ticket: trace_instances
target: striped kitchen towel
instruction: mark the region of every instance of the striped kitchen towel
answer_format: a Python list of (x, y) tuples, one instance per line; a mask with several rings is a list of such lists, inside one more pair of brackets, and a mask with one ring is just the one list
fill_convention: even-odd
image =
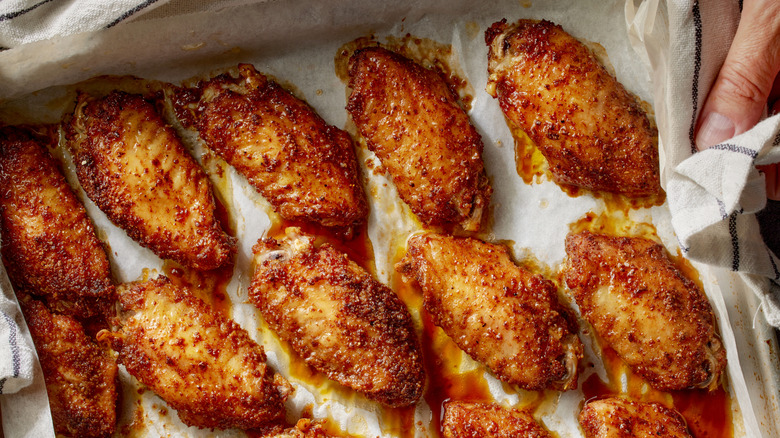
[(110, 1), (78, 0), (2, 0), (0, 4), (0, 48), (7, 49), (27, 43), (76, 33), (92, 31), (112, 27), (125, 20), (137, 17), (167, 2), (167, 0), (114, 0)]
[(55, 38), (73, 34), (111, 28), (121, 23), (144, 19), (155, 19), (199, 12), (217, 11), (221, 9), (255, 3), (263, 3), (272, 0), (114, 0), (110, 1), (96, 0), (0, 0), (0, 50), (5, 50), (31, 42)]
[(0, 394), (9, 394), (14, 393), (29, 385), (33, 379), (33, 363), (35, 356), (31, 337), (28, 333), (9, 281), (4, 268), (0, 264), (0, 353)]
[[(741, 2), (729, 0), (670, 0), (664, 3), (657, 0), (644, 0), (640, 11), (634, 11), (627, 1), (626, 16), (634, 46), (650, 64), (654, 82), (655, 111), (662, 148), (663, 176), (674, 229), (684, 254), (690, 259), (770, 280), (756, 290), (760, 297), (768, 322), (780, 328), (780, 260), (767, 246), (762, 238), (756, 214), (767, 206), (764, 176), (755, 166), (780, 162), (780, 114), (766, 118), (750, 130), (702, 152), (696, 152), (694, 137), (697, 118), (708, 93), (726, 56), (739, 22)], [(668, 20), (668, 26), (655, 26)]]

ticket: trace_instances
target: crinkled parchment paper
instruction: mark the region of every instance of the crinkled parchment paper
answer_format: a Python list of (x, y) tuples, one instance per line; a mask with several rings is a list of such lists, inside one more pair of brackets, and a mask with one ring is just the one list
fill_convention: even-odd
[[(485, 92), (487, 57), (483, 31), (498, 19), (532, 18), (553, 20), (576, 37), (602, 45), (619, 81), (643, 100), (652, 103), (653, 88), (648, 68), (629, 43), (623, 1), (501, 1), (485, 2), (453, 1), (334, 1), (312, 2), (298, 0), (254, 3), (221, 11), (134, 22), (107, 30), (37, 43), (0, 53), (0, 119), (8, 123), (30, 122), (57, 123), (74, 98), (71, 85), (98, 75), (129, 75), (175, 83), (245, 62), (270, 75), (308, 101), (327, 122), (342, 128), (347, 126), (345, 85), (335, 74), (334, 58), (342, 44), (372, 34), (380, 41), (409, 34), (453, 46), (454, 64), (473, 89), (472, 121), (483, 136), (485, 165), (493, 186), (491, 239), (511, 242), (518, 258), (530, 257), (553, 272), (561, 268), (565, 255), (563, 241), (572, 224), (589, 212), (600, 214), (605, 208), (604, 201), (585, 194), (574, 198), (543, 177), (528, 185), (516, 173), (513, 141), (497, 102)], [(703, 266), (696, 266), (718, 315), (729, 361), (728, 388), (732, 396), (736, 437), (772, 436), (777, 394), (766, 394), (767, 388), (776, 390), (777, 370), (767, 349), (776, 344), (763, 342), (772, 333), (759, 318), (753, 322), (756, 303), (741, 291), (741, 280)], [(233, 318), (267, 349), (270, 364), (284, 374), (293, 359), (264, 326), (255, 308), (246, 302), (251, 270), (251, 246), (270, 228), (269, 206), (233, 169), (212, 158), (203, 159), (203, 148), (194, 141), (188, 141), (195, 156), (202, 160), (222, 198), (226, 198), (240, 244), (234, 275), (227, 287)], [(288, 406), (292, 420), (304, 411), (316, 418), (326, 417), (344, 431), (363, 436), (398, 436), (403, 425), (380, 423), (379, 406), (323, 380), (324, 392), (304, 380), (293, 382), (297, 389)], [(392, 285), (398, 244), (420, 227), (385, 176), (364, 168), (372, 153), (360, 150), (371, 206), (368, 231), (373, 245), (377, 278)], [(151, 390), (137, 396), (130, 377), (123, 374), (127, 394), (121, 423), (135, 422), (132, 436), (242, 436), (243, 432), (199, 430), (185, 427)], [(132, 281), (163, 269), (162, 260), (130, 240), (79, 191), (102, 238), (108, 242), (116, 282)], [(568, 391), (541, 406), (537, 413), (546, 426), (563, 437), (581, 436), (575, 420), (584, 397), (580, 391)], [(629, 219), (637, 223), (651, 223), (672, 255), (677, 247), (666, 206), (632, 210)], [(422, 402), (414, 413), (416, 436), (438, 436), (427, 429), (432, 411)], [(490, 392), (499, 403), (517, 404), (522, 398), (488, 376)], [(663, 31), (664, 20), (645, 20), (633, 32)], [(40, 406), (16, 404), (16, 411), (39, 412)], [(591, 348), (587, 360), (595, 364), (595, 372), (603, 372)], [(6, 436), (24, 436), (23, 430), (6, 430)], [(76, 183), (71, 167), (66, 169), (70, 182)]]

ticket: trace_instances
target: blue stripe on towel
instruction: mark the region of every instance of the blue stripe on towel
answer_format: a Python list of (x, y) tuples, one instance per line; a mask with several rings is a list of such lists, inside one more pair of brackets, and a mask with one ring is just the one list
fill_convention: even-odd
[[(0, 312), (0, 313), (7, 324), (9, 329), (9, 342), (12, 354), (13, 376), (15, 378), (19, 376), (21, 364), (20, 363), (20, 354), (17, 336), (17, 328), (16, 324), (12, 318), (4, 312)], [(0, 393), (2, 393), (2, 388), (6, 380), (4, 378), (0, 383)]]
[(43, 5), (54, 0), (43, 0), (43, 1), (24, 9), (6, 14), (0, 15), (0, 21), (4, 21), (12, 19), (25, 14)]

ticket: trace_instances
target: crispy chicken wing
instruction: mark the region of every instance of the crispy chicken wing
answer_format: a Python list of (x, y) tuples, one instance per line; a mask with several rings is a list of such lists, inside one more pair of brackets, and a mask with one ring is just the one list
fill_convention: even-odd
[(283, 420), (285, 413), (283, 404), (290, 390), (289, 383), (266, 366), (264, 349), (252, 340), (246, 331), (231, 320), (225, 318), (187, 290), (176, 286), (167, 278), (162, 276), (152, 280), (119, 287), (119, 297), (123, 312), (120, 318), (121, 327), (116, 332), (100, 331), (97, 340), (108, 342), (118, 354), (118, 361), (143, 384), (149, 387), (178, 412), (179, 418), (187, 425), (205, 428), (227, 429), (231, 428), (250, 429)]
[(350, 93), (347, 109), (369, 147), (378, 157), (393, 179), (401, 198), (425, 224), (439, 225), (449, 223), (460, 224), (465, 230), (476, 231), (487, 209), (492, 190), (485, 173), (482, 158), (483, 143), (480, 136), (442, 78), (434, 71), (426, 69), (409, 59), (380, 47), (371, 47), (356, 51), (349, 61)]
[(57, 433), (76, 438), (107, 437), (114, 433), (116, 425), (118, 370), (115, 361), (86, 335), (81, 324), (69, 316), (50, 313), (42, 303), (28, 297), (20, 297), (20, 304), (35, 345), (43, 372), (55, 429)]
[(615, 237), (583, 231), (566, 237), (566, 251), (569, 259), (565, 280), (579, 306), (582, 315), (593, 327), (598, 335), (638, 374), (644, 377), (654, 387), (661, 390), (675, 390), (693, 387), (715, 387), (726, 364), (725, 352), (717, 334), (713, 312), (705, 294), (674, 265), (661, 245), (648, 239), (636, 237)]
[(0, 227), (3, 262), (15, 287), (34, 295), (44, 297), (52, 308), (82, 319), (102, 314), (112, 305), (114, 290), (107, 255), (83, 206), (76, 197), (56, 163), (42, 143), (21, 128), (7, 127), (0, 130)]
[(631, 401), (619, 398), (607, 398), (590, 401), (586, 404), (579, 415), (579, 421), (585, 433), (585, 438), (649, 438), (654, 437), (677, 438), (692, 438), (682, 417), (677, 412), (658, 403)]
[(636, 100), (596, 59), (589, 49), (558, 26), (548, 21), (521, 20), (513, 25), (504, 20), (494, 24), (487, 30), (485, 38), (489, 47), (488, 92), (496, 97), (510, 125), (523, 130), (533, 140), (547, 160), (554, 178), (560, 182), (599, 191), (619, 193), (631, 197), (650, 196), (660, 191), (657, 133)]
[(286, 240), (263, 239), (255, 246), (256, 270), (249, 292), (250, 299), (261, 311), (268, 325), (283, 339), (310, 365), (334, 380), (388, 406), (394, 407), (412, 405), (421, 395), (425, 379), (420, 346), (408, 310), (394, 292), (376, 280), (346, 255), (327, 244), (315, 247), (312, 236), (298, 235), (298, 228), (288, 228)]
[(576, 320), (559, 304), (556, 286), (539, 275), (534, 275), (514, 263), (506, 247), (488, 243), (472, 238), (458, 238), (442, 234), (426, 233), (409, 238), (407, 254), (395, 269), (416, 279), (423, 291), (425, 308), (431, 315), (434, 321), (459, 347), (493, 371), (499, 379), (529, 390), (551, 388), (564, 390), (576, 387), (579, 361), (583, 353), (583, 347), (577, 335)]
[(235, 242), (222, 229), (215, 217), (215, 204), (211, 184), (207, 176), (170, 127), (165, 124), (153, 105), (141, 96), (118, 92), (113, 92), (104, 97), (95, 99), (81, 93), (72, 119), (66, 126), (66, 134), (79, 180), (86, 193), (111, 220), (126, 231), (130, 237), (149, 248), (162, 258), (172, 259), (184, 265), (198, 269), (213, 269), (229, 263), (235, 250)]
[(451, 401), (445, 403), (442, 425), (443, 438), (552, 438), (551, 434), (544, 429), (529, 413), (517, 410), (504, 408), (494, 404)]
[(276, 426), (266, 431), (262, 431), (259, 436), (262, 438), (329, 438), (333, 437), (325, 431), (321, 425), (308, 419), (302, 419), (297, 422), (295, 426), (286, 428), (283, 426)]
[(365, 221), (368, 212), (352, 138), (345, 132), (328, 124), (305, 102), (300, 100), (248, 64), (238, 66), (238, 77), (223, 74), (189, 89), (179, 89), (175, 91), (174, 104), (182, 124), (194, 126), (208, 146), (234, 167), (263, 195), (284, 218), (307, 220), (328, 227), (351, 227)]

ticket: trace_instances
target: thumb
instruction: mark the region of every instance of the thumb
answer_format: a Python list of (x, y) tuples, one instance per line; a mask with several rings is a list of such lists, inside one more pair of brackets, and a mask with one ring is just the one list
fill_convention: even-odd
[(745, 0), (739, 25), (725, 61), (703, 107), (699, 118), (695, 142), (698, 149), (702, 150), (726, 140), (751, 128), (761, 120), (774, 81), (780, 69), (780, 2), (772, 0)]

